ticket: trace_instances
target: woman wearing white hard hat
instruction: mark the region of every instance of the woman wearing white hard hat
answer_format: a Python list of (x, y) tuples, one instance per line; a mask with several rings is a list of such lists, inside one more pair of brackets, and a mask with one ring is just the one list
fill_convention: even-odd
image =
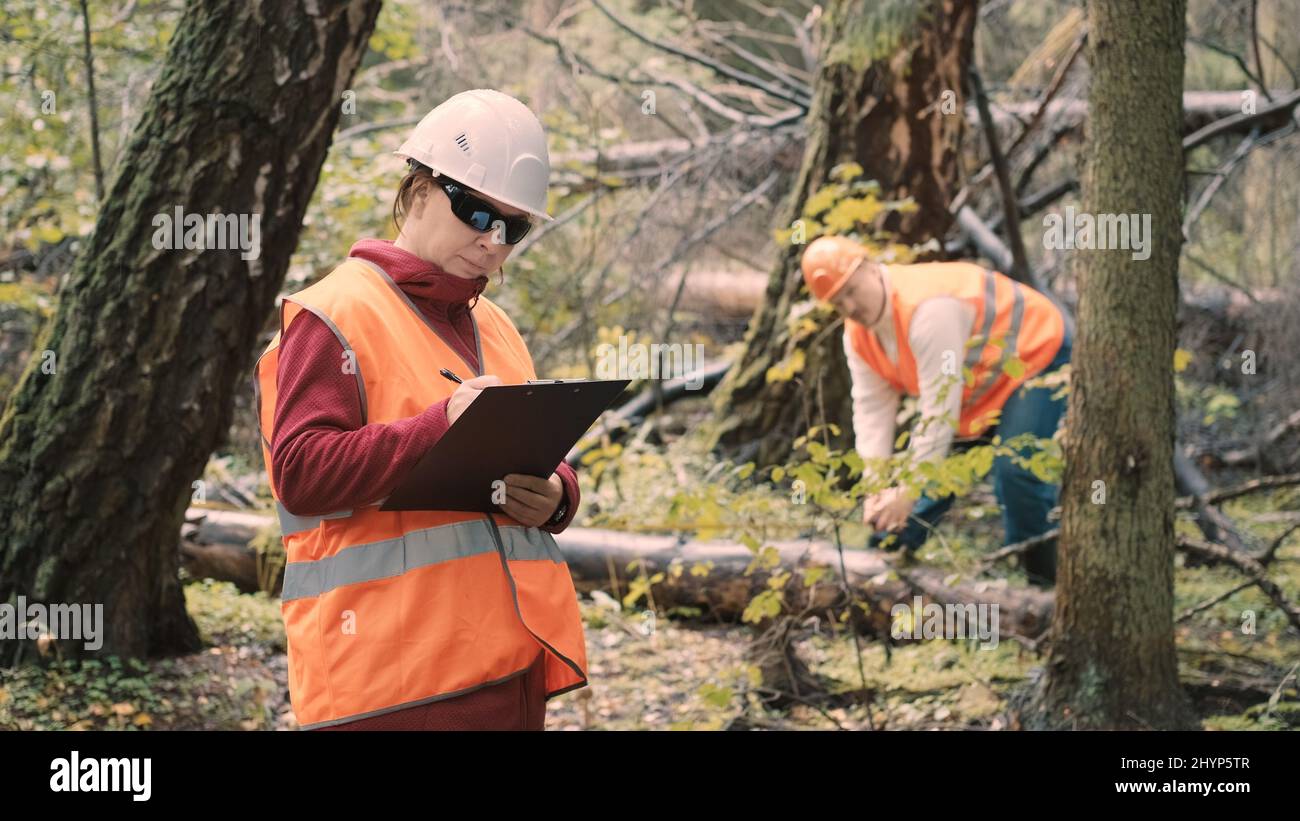
[[(289, 650), (290, 695), (297, 720), (304, 729), (543, 729), (546, 699), (587, 684), (585, 642), (572, 579), (551, 535), (567, 527), (580, 501), (576, 473), (563, 461), (548, 478), (511, 474), (489, 489), (498, 513), (379, 510), (382, 503), (484, 387), (536, 378), (528, 348), (507, 314), (482, 293), (517, 244), (546, 213), (549, 163), (544, 128), (527, 106), (502, 92), (478, 89), (457, 94), (429, 112), (395, 153), (408, 163), (392, 208), (397, 240), (360, 239), (346, 261), (319, 282), (283, 301), (280, 331), (258, 363), (259, 413), (268, 472), (278, 507), (287, 557), (282, 605)], [(463, 380), (457, 385), (439, 374), (444, 368)]]

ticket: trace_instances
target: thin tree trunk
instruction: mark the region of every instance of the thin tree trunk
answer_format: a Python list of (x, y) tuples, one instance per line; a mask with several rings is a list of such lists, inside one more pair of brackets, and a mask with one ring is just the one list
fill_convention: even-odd
[(1063, 515), (1056, 606), (1046, 675), (1031, 705), (1025, 726), (1099, 728), (1177, 728), (1195, 726), (1188, 700), (1179, 685), (1173, 633), (1174, 521), (1174, 397), (1172, 363), (1175, 341), (1183, 172), (1181, 89), (1184, 69), (1185, 2), (1090, 1), (1088, 59), (1093, 71), (1083, 181), (1084, 213), (1151, 215), (1150, 258), (1138, 261), (1129, 250), (1076, 250), (1079, 267), (1078, 341), (1075, 345), (1062, 494)]
[(104, 183), (100, 149), (97, 103), (97, 99), (94, 82), (94, 68), (90, 21), (87, 0), (81, 0), (81, 6), (83, 30), (83, 58), (87, 74), (88, 105), (90, 122), (90, 135), (96, 198), (96, 203), (102, 203), (104, 194)]
[[(102, 654), (136, 656), (193, 650), (199, 645), (195, 626), (186, 612), (178, 575), (177, 540), (194, 481), (229, 427), (232, 397), (248, 378), (253, 345), (275, 301), (339, 116), (339, 102), (361, 60), (380, 7), (380, 0), (302, 0), (272, 9), (240, 0), (192, 0), (178, 25), (164, 66), (84, 249), (63, 287), (57, 308), (0, 423), (0, 601), (103, 604)], [(246, 215), (249, 240), (254, 218), (260, 219), (260, 251), (161, 249), (159, 214), (173, 219), (178, 206), (188, 215)], [(0, 641), (0, 664), (12, 660), (27, 641)], [(59, 641), (64, 656), (84, 655), (82, 640)]]

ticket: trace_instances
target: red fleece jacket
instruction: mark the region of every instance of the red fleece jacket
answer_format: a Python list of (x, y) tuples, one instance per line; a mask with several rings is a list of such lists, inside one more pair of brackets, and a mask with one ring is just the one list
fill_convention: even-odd
[[(286, 508), (296, 515), (311, 516), (360, 507), (388, 496), (448, 428), (447, 399), (434, 404), (416, 416), (389, 423), (362, 424), (362, 411), (354, 377), (339, 367), (344, 350), (332, 331), (315, 314), (300, 311), (282, 335), (277, 374), (277, 402), (271, 451), (276, 494)], [(383, 239), (362, 239), (348, 253), (380, 265), (466, 361), (478, 367), (469, 302), (486, 287), (488, 276), (467, 279), (453, 275)], [(565, 516), (558, 522), (542, 528), (558, 534), (573, 520), (580, 498), (576, 472), (563, 461), (556, 469), (564, 486)], [(474, 373), (453, 366), (452, 370), (467, 379)]]

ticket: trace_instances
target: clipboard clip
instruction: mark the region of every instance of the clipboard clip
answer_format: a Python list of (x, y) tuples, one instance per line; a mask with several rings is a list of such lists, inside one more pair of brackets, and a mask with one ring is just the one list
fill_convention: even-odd
[(560, 384), (584, 382), (589, 380), (586, 378), (569, 378), (565, 379), (531, 379), (526, 381), (526, 384)]

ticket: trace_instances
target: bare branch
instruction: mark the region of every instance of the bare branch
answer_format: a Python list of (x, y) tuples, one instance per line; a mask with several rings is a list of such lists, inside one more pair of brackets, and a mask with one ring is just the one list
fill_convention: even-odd
[(1087, 35), (1086, 30), (1080, 34), (1059, 66), (1048, 86), (1040, 97), (1034, 113), (1019, 135), (1007, 150), (1007, 156), (1012, 156), (1028, 137), (1042, 121), (1048, 106), (1063, 86), (1064, 82), (1086, 43)]
[(1250, 24), (1251, 38), (1256, 66), (1256, 73), (1261, 91), (1271, 103), (1272, 99), (1267, 86), (1261, 58), (1259, 36), (1257, 20), (1258, 0), (1251, 0), (1250, 17)]
[[(1262, 477), (1244, 482), (1233, 487), (1204, 494), (1198, 498), (1207, 504), (1216, 504), (1255, 492), (1271, 489), (1300, 485), (1300, 473), (1293, 473)], [(1187, 509), (1195, 506), (1198, 497), (1182, 497), (1175, 502), (1178, 509)]]
[(991, 161), (1001, 190), (1004, 216), (1004, 230), (1007, 237), (1012, 257), (1012, 266), (1007, 272), (1013, 279), (1026, 284), (1033, 285), (1021, 232), (1016, 195), (1011, 183), (1006, 162), (999, 145), (996, 130), (989, 110), (988, 99), (979, 73), (972, 66), (969, 71), (970, 81), (983, 124)]
[(1183, 253), (1188, 260), (1217, 280), (1241, 292), (1254, 303), (1258, 304), (1260, 300), (1247, 288), (1216, 269), (1189, 251), (1184, 246)]
[(751, 74), (733, 68), (697, 52), (681, 48), (645, 35), (613, 13), (601, 0), (592, 0), (593, 5), (614, 23), (640, 41), (653, 47), (707, 67), (719, 74), (741, 83), (761, 89), (773, 96), (794, 104), (805, 110), (810, 106), (810, 100), (804, 96), (768, 82)]
[(1284, 127), (1290, 120), (1295, 107), (1300, 104), (1300, 90), (1296, 90), (1279, 99), (1274, 103), (1259, 109), (1253, 114), (1241, 113), (1221, 119), (1202, 128), (1187, 137), (1183, 141), (1183, 150), (1187, 152), (1219, 136), (1229, 133), (1240, 133), (1261, 126), (1265, 132)]
[(649, 69), (641, 69), (658, 82), (676, 88), (686, 94), (712, 112), (735, 123), (755, 128), (770, 128), (800, 120), (806, 113), (805, 109), (796, 107), (788, 109), (776, 115), (757, 115), (744, 113), (723, 103), (711, 94), (686, 80), (675, 76), (661, 75)]
[[(1187, 36), (1188, 42), (1200, 46), (1220, 55), (1233, 60), (1246, 78), (1262, 90), (1264, 90), (1261, 78), (1250, 70), (1242, 56), (1225, 47), (1204, 38), (1193, 36)], [(1269, 92), (1265, 91), (1266, 97)], [(1268, 95), (1269, 100), (1273, 98)]]
[[(694, 233), (684, 239), (668, 254), (651, 264), (646, 270), (651, 271), (662, 270), (670, 266), (695, 245), (707, 238), (756, 202), (774, 185), (781, 175), (774, 170), (756, 187), (737, 200), (727, 209)], [(543, 349), (537, 358), (560, 345), (581, 326), (575, 322), (549, 336)], [(603, 299), (600, 305), (607, 306), (624, 297), (636, 288), (644, 287), (644, 280), (634, 279)]]
[(1240, 143), (1234, 152), (1220, 167), (1215, 173), (1212, 180), (1204, 187), (1193, 206), (1189, 209), (1182, 226), (1182, 231), (1185, 241), (1190, 241), (1190, 233), (1191, 229), (1232, 172), (1251, 150), (1259, 135), (1259, 128), (1257, 125)]
[(413, 115), (392, 120), (361, 124), (347, 128), (337, 133), (334, 139), (335, 145), (368, 133), (395, 128), (411, 126), (417, 124), (425, 115)]
[(759, 56), (738, 45), (727, 38), (701, 30), (701, 34), (713, 42), (726, 48), (730, 51), (771, 76), (793, 91), (801, 95), (810, 102), (812, 90), (808, 84), (797, 80), (773, 62)]
[(535, 244), (551, 232), (570, 222), (586, 210), (597, 198), (599, 190), (590, 194), (551, 221), (547, 222), (536, 231), (532, 231), (518, 247), (512, 256), (515, 260), (521, 257)]
[(1178, 549), (1202, 558), (1230, 564), (1242, 572), (1285, 613), (1292, 625), (1300, 629), (1300, 608), (1290, 601), (1278, 585), (1268, 578), (1264, 566), (1252, 557), (1233, 550), (1223, 545), (1180, 536), (1176, 541)]

